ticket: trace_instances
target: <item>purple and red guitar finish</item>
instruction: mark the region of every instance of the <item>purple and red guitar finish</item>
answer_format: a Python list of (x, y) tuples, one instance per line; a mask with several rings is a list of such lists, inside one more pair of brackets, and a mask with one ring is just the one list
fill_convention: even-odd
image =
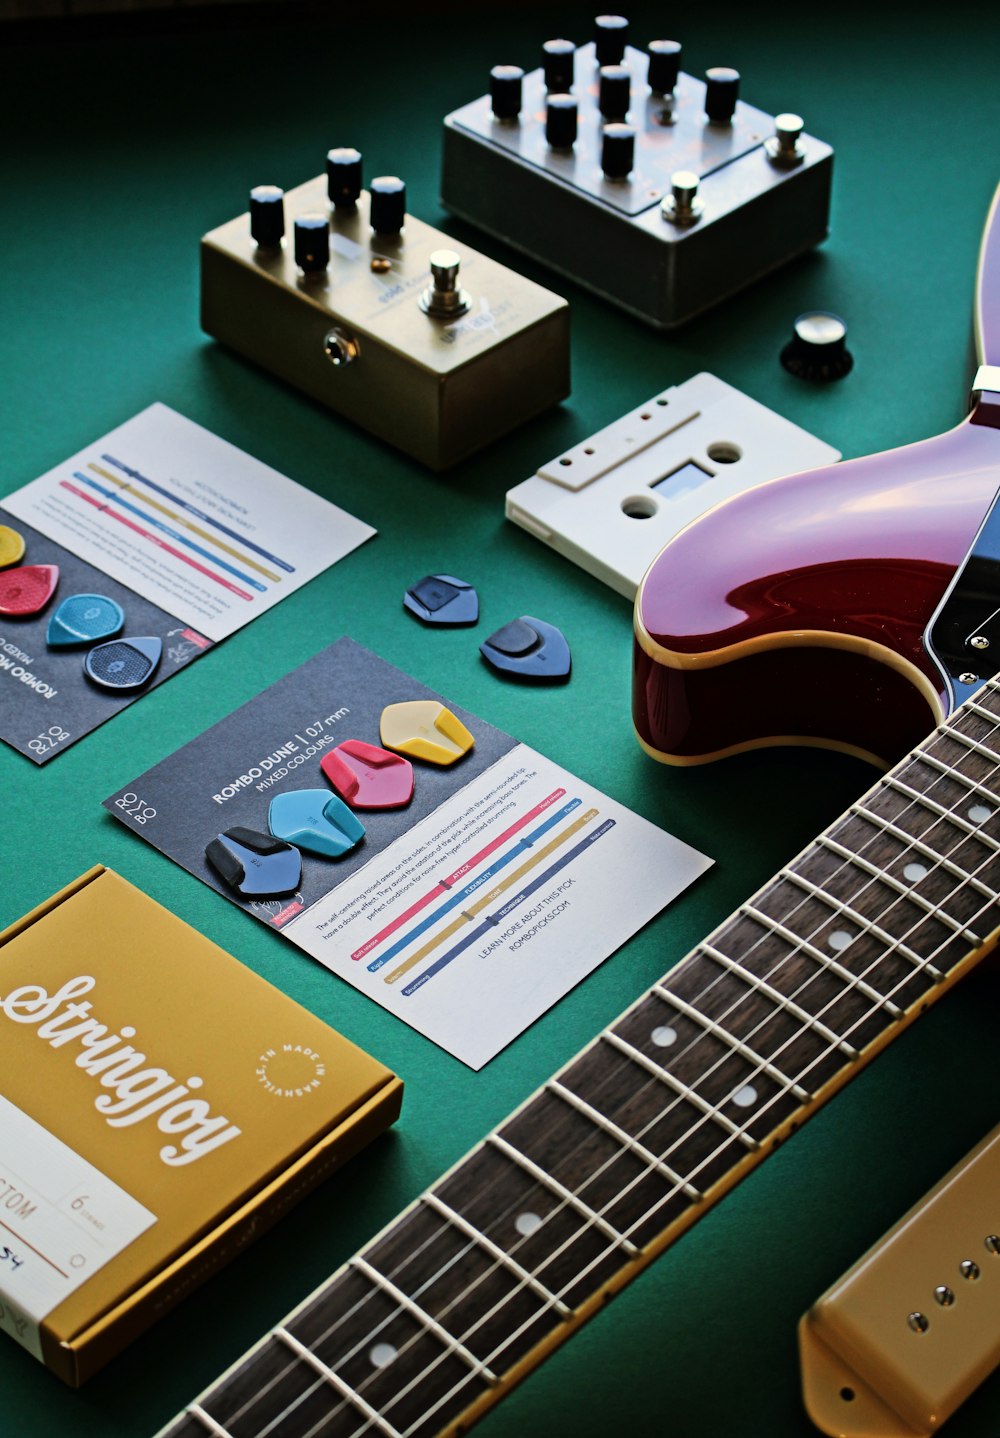
[[(739, 495), (709, 511), (672, 539), (648, 569), (635, 598), (632, 716), (640, 744), (654, 759), (692, 765), (764, 745), (801, 744), (843, 749), (885, 767), (909, 749), (947, 712), (943, 678), (923, 647), (922, 633), (968, 550), (1000, 484), (1000, 392), (1000, 368), (973, 398), (973, 410), (959, 426), (943, 435), (883, 453), (777, 479)], [(980, 256), (976, 304), (977, 345), (981, 364), (1000, 367), (1000, 189), (988, 216)]]

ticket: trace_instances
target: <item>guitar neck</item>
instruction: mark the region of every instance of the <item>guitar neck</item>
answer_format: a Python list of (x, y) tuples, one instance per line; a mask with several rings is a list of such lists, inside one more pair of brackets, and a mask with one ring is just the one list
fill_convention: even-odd
[(1000, 920), (1000, 683), (985, 687), (483, 1141), (162, 1432), (162, 1438), (347, 1438), (351, 1435), (424, 1438), (465, 1429), (692, 1224), (995, 944)]

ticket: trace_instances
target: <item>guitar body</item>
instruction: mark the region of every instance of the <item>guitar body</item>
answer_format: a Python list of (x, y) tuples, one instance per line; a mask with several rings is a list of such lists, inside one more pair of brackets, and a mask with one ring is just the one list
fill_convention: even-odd
[(885, 767), (915, 745), (945, 714), (944, 682), (922, 644), (923, 631), (970, 546), (1000, 484), (1000, 432), (977, 413), (946, 434), (888, 452), (782, 478), (757, 487), (711, 510), (676, 536), (651, 565), (636, 595), (632, 716), (642, 748), (663, 762), (692, 765), (764, 745), (805, 744), (842, 749)]

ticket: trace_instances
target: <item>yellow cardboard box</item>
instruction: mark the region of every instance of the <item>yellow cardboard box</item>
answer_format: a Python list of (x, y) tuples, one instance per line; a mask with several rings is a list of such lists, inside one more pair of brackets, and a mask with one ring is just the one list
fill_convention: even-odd
[(398, 1116), (403, 1085), (391, 1072), (110, 870), (97, 866), (0, 935), (0, 1325), (71, 1385), (80, 1383)]

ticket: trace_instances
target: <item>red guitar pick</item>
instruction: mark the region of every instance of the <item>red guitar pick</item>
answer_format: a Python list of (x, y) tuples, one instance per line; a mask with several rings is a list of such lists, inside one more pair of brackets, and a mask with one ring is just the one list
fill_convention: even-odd
[(15, 616), (26, 617), (37, 613), (45, 607), (55, 591), (59, 577), (58, 565), (21, 565), (0, 573), (0, 613)]
[(321, 761), (321, 769), (338, 794), (354, 809), (385, 809), (402, 807), (411, 800), (414, 785), (412, 765), (404, 757), (363, 741), (347, 740), (324, 755)]

